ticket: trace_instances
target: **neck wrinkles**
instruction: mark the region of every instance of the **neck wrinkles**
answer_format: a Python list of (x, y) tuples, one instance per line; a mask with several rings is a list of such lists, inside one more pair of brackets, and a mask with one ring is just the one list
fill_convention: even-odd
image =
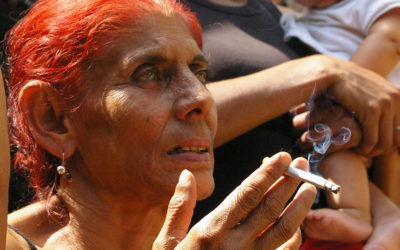
[[(160, 230), (164, 221), (168, 204), (155, 206), (150, 204), (146, 204), (137, 200), (129, 200), (125, 197), (119, 197), (111, 194), (99, 196), (98, 194), (104, 192), (94, 192), (89, 185), (80, 185), (79, 177), (75, 175), (73, 180), (74, 184), (69, 183), (61, 184), (59, 191), (59, 195), (66, 205), (69, 213), (69, 221), (60, 233), (69, 241), (68, 244), (72, 244), (78, 247), (83, 246), (88, 249), (95, 249), (99, 248), (110, 249), (116, 248), (127, 249), (138, 249), (151, 248), (152, 244)], [(85, 192), (79, 191), (80, 190), (85, 190)]]

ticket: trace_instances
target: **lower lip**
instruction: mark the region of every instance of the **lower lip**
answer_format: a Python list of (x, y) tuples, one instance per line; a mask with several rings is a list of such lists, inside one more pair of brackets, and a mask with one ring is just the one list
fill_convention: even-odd
[(210, 163), (212, 158), (210, 154), (211, 153), (206, 152), (206, 153), (184, 152), (181, 153), (169, 154), (168, 155), (169, 157), (176, 161), (182, 161), (196, 163)]

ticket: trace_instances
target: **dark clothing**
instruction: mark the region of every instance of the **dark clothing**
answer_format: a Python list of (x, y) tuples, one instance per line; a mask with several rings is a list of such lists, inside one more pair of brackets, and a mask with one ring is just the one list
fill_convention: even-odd
[(188, 0), (193, 11), (197, 13), (197, 16), (203, 28), (203, 47), (204, 54), (209, 62), (209, 80), (214, 81), (232, 78), (249, 74), (265, 69), (299, 56), (283, 41), (283, 31), (279, 25), (280, 13), (273, 4), (263, 1), (250, 0), (246, 6), (242, 7), (226, 7), (218, 5), (202, 0)]
[[(202, 0), (189, 0), (190, 7), (197, 15), (203, 28), (203, 51), (209, 62), (209, 80), (214, 81), (238, 77), (252, 73), (271, 67), (299, 56), (290, 46), (294, 46), (302, 52), (308, 51), (304, 45), (295, 41), (290, 44), (286, 44), (283, 39), (283, 31), (279, 24), (280, 12), (273, 4), (267, 1), (249, 0), (247, 5), (242, 7), (225, 7)], [(193, 220), (193, 224), (203, 217), (221, 203), (224, 198), (261, 164), (262, 160), (265, 156), (270, 156), (280, 151), (286, 151), (293, 154), (294, 145), (296, 137), (293, 132), (289, 115), (284, 115), (279, 118), (269, 122), (229, 142), (215, 150), (215, 165), (214, 176), (216, 184), (216, 189), (211, 197), (203, 201), (198, 202)]]

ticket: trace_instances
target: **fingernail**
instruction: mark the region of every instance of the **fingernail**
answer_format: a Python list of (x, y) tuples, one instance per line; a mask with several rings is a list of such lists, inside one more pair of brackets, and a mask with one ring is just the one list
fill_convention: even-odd
[(302, 115), (297, 115), (293, 117), (292, 120), (293, 125), (295, 126), (301, 122), (303, 118), (303, 117), (300, 116)]
[(273, 161), (278, 159), (280, 157), (280, 153), (276, 153), (276, 154), (270, 157), (264, 157), (262, 161), (262, 165), (261, 166), (267, 163), (273, 162)]
[(262, 161), (263, 164), (267, 162), (270, 158), (271, 157), (264, 157)]
[(309, 172), (310, 170), (310, 166), (308, 160), (306, 166), (305, 170)]
[(297, 115), (296, 105), (295, 107), (291, 107), (289, 110), (289, 114), (293, 117)]
[(186, 169), (184, 169), (181, 173), (179, 179), (178, 184), (183, 185), (188, 183), (189, 181), (190, 175), (190, 171), (189, 171)]

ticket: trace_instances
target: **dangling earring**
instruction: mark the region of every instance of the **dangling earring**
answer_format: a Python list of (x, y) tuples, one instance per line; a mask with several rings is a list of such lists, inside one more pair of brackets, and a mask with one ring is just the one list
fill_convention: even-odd
[(62, 176), (63, 175), (64, 175), (69, 179), (73, 178), (72, 177), (69, 171), (65, 166), (64, 151), (62, 154), (62, 161), (61, 166), (60, 164), (57, 168), (57, 173)]

